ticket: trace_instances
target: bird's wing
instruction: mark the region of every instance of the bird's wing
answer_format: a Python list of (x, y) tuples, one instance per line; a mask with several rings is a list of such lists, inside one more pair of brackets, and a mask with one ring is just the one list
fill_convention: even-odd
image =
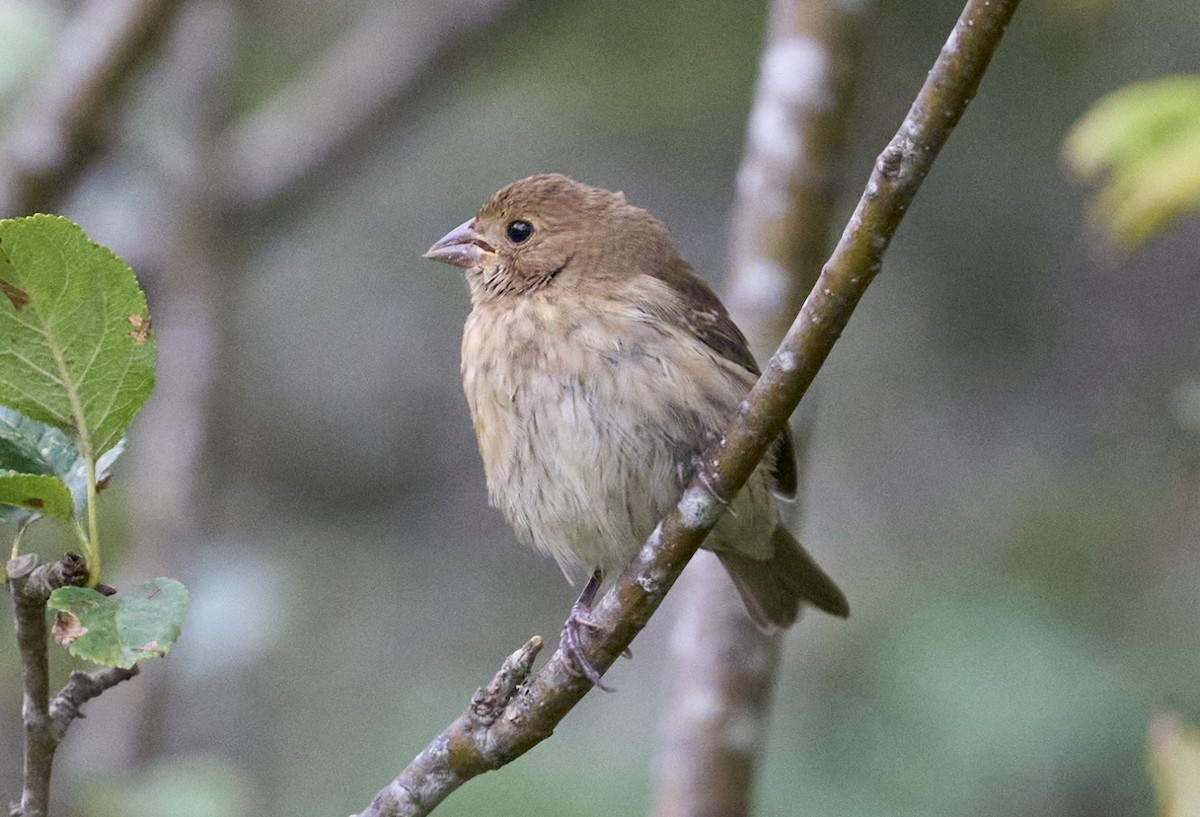
[[(660, 317), (678, 323), (720, 355), (753, 376), (750, 383), (761, 374), (744, 335), (731, 318), (718, 297), (704, 280), (685, 262), (678, 260), (654, 273), (676, 293), (683, 308), (666, 311)], [(793, 443), (790, 431), (786, 427), (765, 458), (772, 477), (772, 490), (781, 497), (791, 499), (796, 496), (798, 480)]]

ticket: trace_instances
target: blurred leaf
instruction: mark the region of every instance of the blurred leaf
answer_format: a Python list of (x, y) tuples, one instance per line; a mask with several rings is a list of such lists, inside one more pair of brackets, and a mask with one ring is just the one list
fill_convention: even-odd
[(1200, 380), (1188, 380), (1176, 386), (1172, 394), (1172, 407), (1176, 420), (1183, 429), (1194, 434), (1200, 434)]
[(1064, 143), (1064, 157), (1071, 170), (1085, 181), (1101, 183), (1091, 210), (1092, 218), (1110, 230), (1121, 244), (1134, 248), (1182, 217), (1200, 208), (1200, 76), (1184, 75), (1128, 86), (1103, 98), (1072, 129)]
[(1160, 716), (1151, 723), (1148, 756), (1149, 770), (1157, 793), (1159, 817), (1200, 817), (1200, 732), (1184, 728), (1177, 716)]
[(141, 817), (148, 814), (157, 817), (238, 817), (247, 813), (245, 787), (236, 769), (218, 760), (200, 758), (178, 761), (164, 762), (147, 770), (121, 776), (103, 775), (85, 782), (77, 810), (81, 814), (104, 815), (108, 817)]
[(1058, 0), (1054, 5), (1057, 10), (1072, 14), (1077, 14), (1085, 12), (1108, 8), (1117, 4), (1114, 0)]
[[(87, 486), (87, 462), (79, 453), (73, 441), (62, 431), (30, 419), (11, 409), (0, 406), (0, 470), (27, 475), (36, 475), (60, 484), (67, 489), (67, 511), (61, 514), (45, 508), (38, 510), (33, 506), (7, 497), (13, 496), (0, 489), (0, 504), (0, 513), (0, 519), (16, 523), (31, 520), (42, 514), (61, 519), (68, 519), (72, 513), (81, 514), (86, 502)], [(123, 438), (102, 456), (97, 464), (97, 479), (102, 481), (110, 475), (112, 465), (124, 450)], [(43, 482), (47, 490), (54, 491), (49, 482)], [(36, 494), (46, 501), (47, 497)]]
[(107, 249), (91, 242), (79, 226), (62, 217), (40, 215), (0, 221), (0, 295), (0, 330), (6, 341), (0, 352), (0, 402), (72, 436), (84, 457), (96, 456), (114, 446), (152, 391), (154, 380), (154, 340), (145, 298), (131, 269)]
[(188, 608), (188, 592), (182, 584), (170, 578), (158, 578), (140, 585), (127, 595), (105, 596), (91, 588), (61, 587), (51, 594), (47, 607), (59, 612), (54, 629), (55, 638), (75, 656), (108, 666), (128, 668), (143, 660), (165, 655), (177, 639)]

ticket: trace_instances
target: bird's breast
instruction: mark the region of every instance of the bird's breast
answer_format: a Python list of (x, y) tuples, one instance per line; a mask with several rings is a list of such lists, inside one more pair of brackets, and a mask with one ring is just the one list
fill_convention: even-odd
[(707, 443), (706, 436), (720, 430), (745, 392), (746, 384), (731, 375), (713, 352), (689, 334), (653, 318), (627, 301), (589, 299), (587, 308), (547, 295), (535, 295), (489, 305), (477, 305), (466, 322), (462, 351), (462, 372), (492, 503), (502, 511), (520, 539), (554, 556), (569, 576), (574, 569), (614, 571), (624, 564), (678, 498), (680, 472), (689, 468), (692, 453)]
[(525, 297), (499, 308), (476, 308), (469, 316), (463, 337), (462, 372), (492, 502), (503, 512), (520, 539), (555, 556), (566, 571), (578, 566), (586, 571), (620, 566), (678, 495), (677, 463), (689, 454), (698, 418), (669, 417), (672, 408), (653, 396), (678, 376), (676, 356), (665, 353), (667, 336), (632, 308), (618, 304), (591, 304), (589, 309), (577, 309), (547, 297)]

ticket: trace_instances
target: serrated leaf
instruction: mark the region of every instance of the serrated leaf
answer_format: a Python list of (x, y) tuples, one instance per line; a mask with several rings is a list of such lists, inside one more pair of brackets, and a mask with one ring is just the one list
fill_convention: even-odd
[[(42, 514), (61, 520), (70, 519), (74, 510), (72, 496), (66, 485), (58, 477), (0, 470), (0, 518), (19, 523), (31, 513)], [(12, 511), (24, 512), (13, 516)]]
[(1064, 142), (1064, 157), (1072, 171), (1088, 182), (1102, 180), (1091, 211), (1092, 219), (1110, 229), (1120, 242), (1133, 247), (1162, 231), (1179, 218), (1200, 209), (1200, 76), (1186, 75), (1130, 85), (1103, 98), (1073, 127)]
[(129, 593), (106, 596), (90, 588), (62, 587), (52, 593), (46, 606), (60, 614), (55, 626), (55, 637), (66, 645), (72, 655), (107, 666), (128, 668), (141, 661), (165, 655), (178, 638), (188, 605), (188, 592), (180, 582), (167, 578), (158, 578), (140, 585)]
[[(87, 490), (87, 465), (74, 443), (66, 434), (55, 428), (25, 417), (15, 410), (0, 406), (0, 472), (7, 471), (55, 478), (69, 490), (75, 513), (81, 514), (86, 502)], [(97, 479), (102, 481), (109, 475), (112, 465), (124, 450), (124, 440), (119, 440), (116, 445), (103, 454), (97, 464)], [(0, 519), (18, 523), (31, 519), (31, 512), (7, 505), (0, 504)], [(43, 511), (47, 515), (63, 519), (54, 513)], [(0, 503), (10, 501), (0, 496)]]
[(64, 431), (96, 456), (115, 445), (152, 391), (154, 380), (154, 340), (145, 298), (131, 269), (107, 249), (91, 242), (81, 228), (62, 217), (41, 215), (0, 221), (0, 342), (0, 402), (29, 417)]

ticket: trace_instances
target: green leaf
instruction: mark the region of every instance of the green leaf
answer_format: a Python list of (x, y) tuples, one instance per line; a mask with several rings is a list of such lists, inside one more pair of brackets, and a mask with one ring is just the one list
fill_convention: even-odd
[(79, 227), (63, 217), (41, 215), (0, 221), (0, 359), (0, 402), (31, 418), (64, 431), (76, 441), (83, 457), (98, 456), (115, 445), (152, 391), (154, 379), (154, 341), (145, 298), (131, 269), (109, 250), (91, 242)]
[[(36, 506), (13, 501), (0, 489), (0, 504), (0, 515), (0, 519), (20, 524), (43, 513), (56, 518), (65, 519), (70, 517), (72, 507), (76, 515), (81, 515), (86, 502), (87, 490), (87, 464), (72, 440), (62, 431), (23, 416), (17, 411), (0, 406), (0, 473), (9, 472), (53, 478), (68, 490), (68, 511), (64, 516), (43, 508), (35, 514)], [(119, 440), (97, 462), (97, 478), (102, 481), (108, 476), (112, 465), (124, 450), (124, 440)], [(58, 489), (46, 487), (52, 492)]]
[(124, 773), (107, 772), (85, 776), (80, 782), (80, 789), (74, 803), (77, 813), (121, 817), (240, 817), (254, 813), (243, 769), (228, 762), (212, 757), (191, 757), (165, 761)]
[(73, 512), (73, 500), (67, 486), (57, 477), (0, 470), (0, 519), (19, 523), (33, 518), (31, 514), (42, 514), (61, 520), (69, 519)]
[(1132, 247), (1165, 230), (1181, 217), (1200, 209), (1200, 75), (1183, 75), (1127, 86), (1103, 98), (1072, 129), (1064, 143), (1064, 157), (1071, 170), (1086, 181), (1101, 183), (1091, 210), (1092, 219), (1109, 229), (1121, 243)]
[(126, 668), (146, 659), (165, 655), (177, 639), (188, 608), (188, 592), (180, 582), (168, 578), (158, 578), (140, 585), (130, 593), (106, 596), (90, 588), (62, 587), (52, 593), (46, 606), (58, 612), (54, 628), (55, 639), (73, 655), (107, 666)]

